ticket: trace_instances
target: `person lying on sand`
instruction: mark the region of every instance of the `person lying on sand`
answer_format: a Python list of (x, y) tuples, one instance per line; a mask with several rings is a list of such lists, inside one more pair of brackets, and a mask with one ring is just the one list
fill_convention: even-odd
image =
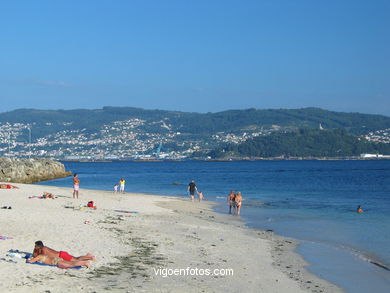
[(48, 256), (52, 258), (60, 258), (66, 261), (90, 261), (90, 260), (94, 261), (97, 259), (93, 255), (88, 253), (87, 255), (76, 257), (73, 256), (64, 251), (57, 251), (48, 247), (44, 246), (43, 242), (41, 241), (36, 241), (35, 244), (33, 255), (35, 257), (39, 255), (43, 255)]
[(50, 265), (56, 265), (60, 267), (66, 268), (70, 268), (80, 266), (84, 266), (88, 267), (90, 266), (90, 262), (85, 260), (67, 261), (59, 257), (51, 257), (47, 255), (44, 255), (40, 254), (28, 260), (26, 262), (33, 263), (37, 262)]
[(16, 186), (11, 185), (7, 184), (0, 184), (0, 189), (18, 189), (18, 187)]
[(42, 196), (44, 199), (54, 199), (58, 197), (54, 195), (53, 194), (48, 192), (44, 192)]

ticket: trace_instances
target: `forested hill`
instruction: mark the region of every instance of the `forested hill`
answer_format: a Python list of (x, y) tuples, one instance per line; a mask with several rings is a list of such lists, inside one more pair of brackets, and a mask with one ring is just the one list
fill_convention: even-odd
[(294, 157), (341, 157), (358, 156), (363, 153), (383, 154), (390, 155), (390, 144), (370, 142), (362, 138), (349, 134), (343, 129), (332, 130), (332, 131), (313, 129), (300, 129), (299, 131), (287, 132), (288, 133), (277, 132), (267, 136), (257, 137), (246, 141), (240, 144), (229, 144), (209, 153), (212, 158), (235, 157)]
[(39, 127), (40, 134), (44, 135), (65, 129), (74, 129), (85, 128), (90, 131), (95, 131), (99, 129), (105, 124), (135, 118), (144, 120), (148, 123), (162, 120), (169, 124), (172, 130), (184, 133), (206, 135), (220, 131), (231, 132), (247, 128), (260, 127), (270, 127), (274, 125), (290, 128), (318, 128), (320, 123), (326, 129), (346, 128), (349, 133), (360, 134), (381, 129), (390, 128), (390, 117), (385, 116), (355, 113), (346, 113), (329, 111), (317, 108), (289, 109), (277, 109), (259, 110), (255, 109), (239, 110), (232, 110), (214, 113), (198, 113), (158, 110), (147, 110), (139, 108), (125, 107), (105, 107), (101, 109), (93, 110), (78, 109), (74, 110), (47, 110), (21, 109), (8, 112), (0, 113), (0, 123), (16, 123), (33, 124)]

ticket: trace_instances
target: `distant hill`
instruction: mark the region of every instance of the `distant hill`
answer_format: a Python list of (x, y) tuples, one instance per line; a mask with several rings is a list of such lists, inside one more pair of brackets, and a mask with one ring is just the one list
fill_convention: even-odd
[(344, 129), (332, 130), (332, 131), (313, 129), (302, 129), (286, 133), (278, 132), (268, 136), (258, 137), (248, 140), (240, 144), (228, 144), (209, 153), (208, 155), (214, 158), (220, 158), (232, 156), (235, 157), (285, 157), (341, 157), (358, 156), (363, 153), (383, 154), (390, 155), (390, 144), (370, 142), (366, 140), (347, 133)]
[(171, 126), (172, 130), (195, 135), (207, 135), (221, 131), (230, 132), (238, 131), (246, 128), (261, 127), (270, 127), (274, 125), (291, 128), (318, 128), (320, 123), (326, 129), (346, 128), (352, 134), (360, 134), (381, 129), (390, 128), (390, 116), (355, 113), (348, 113), (329, 111), (317, 108), (289, 109), (277, 109), (259, 110), (255, 109), (239, 110), (232, 110), (214, 113), (199, 113), (143, 109), (130, 107), (103, 107), (103, 109), (91, 110), (80, 109), (74, 110), (50, 110), (20, 109), (8, 112), (0, 113), (0, 123), (33, 123), (40, 127), (39, 136), (64, 129), (72, 129), (85, 128), (93, 132), (100, 129), (102, 125), (131, 118), (139, 118), (151, 122), (165, 119)]
[[(8, 112), (0, 113), (0, 156), (28, 157), (26, 156), (62, 158), (70, 157), (89, 158), (112, 158), (129, 159), (147, 155), (152, 156), (158, 155), (173, 159), (193, 157), (196, 153), (204, 155), (213, 150), (217, 156), (221, 147), (231, 148), (231, 151), (241, 154), (252, 153), (263, 154), (267, 148), (273, 148), (268, 144), (276, 139), (273, 143), (289, 139), (291, 144), (297, 143), (301, 152), (286, 148), (279, 154), (294, 155), (299, 154), (316, 155), (331, 154), (332, 150), (327, 151), (316, 146), (309, 150), (290, 136), (300, 129), (315, 130), (324, 129), (334, 135), (339, 135), (332, 130), (343, 129), (345, 136), (329, 140), (346, 141), (340, 145), (338, 154), (355, 154), (361, 149), (350, 150), (351, 144), (360, 145), (357, 140), (368, 140), (378, 142), (390, 142), (390, 117), (379, 115), (335, 112), (317, 108), (260, 110), (256, 109), (232, 110), (214, 113), (200, 113), (144, 109), (129, 107), (103, 107), (102, 109), (88, 110), (84, 109), (66, 110), (52, 110), (20, 109)], [(360, 150), (370, 149), (367, 144)], [(265, 156), (270, 156), (272, 152), (268, 152)], [(322, 137), (313, 138), (321, 141)]]

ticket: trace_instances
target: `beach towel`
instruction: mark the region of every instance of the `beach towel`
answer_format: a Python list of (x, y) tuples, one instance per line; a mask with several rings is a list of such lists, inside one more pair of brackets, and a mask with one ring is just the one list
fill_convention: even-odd
[(1, 261), (3, 261), (11, 263), (17, 263), (17, 261), (11, 258), (21, 258), (19, 259), (26, 258), (25, 255), (25, 254), (29, 254), (31, 255), (33, 254), (23, 252), (18, 250), (10, 250), (8, 251), (9, 253), (5, 255), (10, 258), (0, 258)]
[(12, 237), (4, 236), (0, 236), (0, 240), (14, 239)]
[(45, 197), (41, 196), (30, 196), (27, 198), (32, 199), (42, 199)]
[[(31, 263), (27, 262), (27, 259), (31, 258), (33, 256), (32, 253), (25, 253), (26, 263), (31, 264), (39, 265), (44, 266), (48, 266), (57, 267), (63, 269), (67, 269), (69, 268), (65, 268), (57, 265), (52, 265), (40, 263), (39, 262)], [(78, 266), (76, 267), (72, 267), (68, 269), (81, 269), (82, 267), (83, 266)], [(14, 249), (13, 251), (15, 251)]]
[[(14, 256), (14, 255), (18, 257), (17, 255), (21, 254), (22, 256), (24, 253), (24, 257), (22, 258), (28, 258), (32, 257), (32, 253), (18, 250), (19, 249), (11, 249), (7, 251), (9, 252), (8, 253), (12, 255), (10, 256)], [(7, 255), (8, 257), (8, 254)]]
[(122, 210), (114, 210), (115, 212), (128, 213), (138, 213), (138, 211), (134, 211)]
[(22, 258), (20, 259), (25, 258), (26, 258), (25, 254), (23, 253), (10, 253), (6, 254), (7, 257)]
[(83, 267), (81, 266), (66, 268), (61, 266), (55, 265), (46, 264), (42, 263), (37, 263), (39, 262), (32, 263), (26, 262), (26, 263), (34, 265), (46, 266), (55, 267), (62, 269), (80, 269)]

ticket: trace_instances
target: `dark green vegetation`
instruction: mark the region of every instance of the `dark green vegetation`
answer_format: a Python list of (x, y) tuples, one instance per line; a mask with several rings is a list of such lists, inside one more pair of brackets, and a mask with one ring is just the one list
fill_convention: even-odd
[[(90, 132), (94, 132), (100, 129), (101, 125), (132, 118), (139, 118), (149, 122), (163, 120), (170, 124), (173, 130), (194, 135), (204, 136), (221, 131), (228, 132), (238, 131), (247, 128), (269, 127), (273, 125), (296, 128), (317, 128), (320, 122), (325, 129), (346, 128), (350, 133), (359, 134), (374, 130), (390, 128), (390, 117), (375, 115), (355, 113), (346, 113), (329, 111), (316, 108), (290, 109), (277, 109), (259, 110), (255, 109), (239, 110), (232, 110), (214, 113), (196, 113), (156, 110), (150, 110), (128, 107), (104, 107), (103, 109), (93, 110), (45, 110), (21, 109), (9, 112), (0, 113), (0, 123), (34, 123), (39, 129), (34, 129), (35, 136), (42, 136), (65, 129), (76, 129), (85, 128)], [(145, 131), (162, 130), (158, 125), (144, 125)]]
[(220, 158), (232, 156), (265, 157), (334, 157), (357, 156), (363, 153), (371, 153), (390, 154), (390, 144), (369, 142), (363, 138), (358, 137), (350, 134), (344, 129), (338, 129), (329, 131), (325, 130), (311, 129), (301, 129), (297, 131), (274, 133), (268, 136), (257, 137), (249, 140), (241, 144), (230, 144), (209, 153), (210, 157)]

